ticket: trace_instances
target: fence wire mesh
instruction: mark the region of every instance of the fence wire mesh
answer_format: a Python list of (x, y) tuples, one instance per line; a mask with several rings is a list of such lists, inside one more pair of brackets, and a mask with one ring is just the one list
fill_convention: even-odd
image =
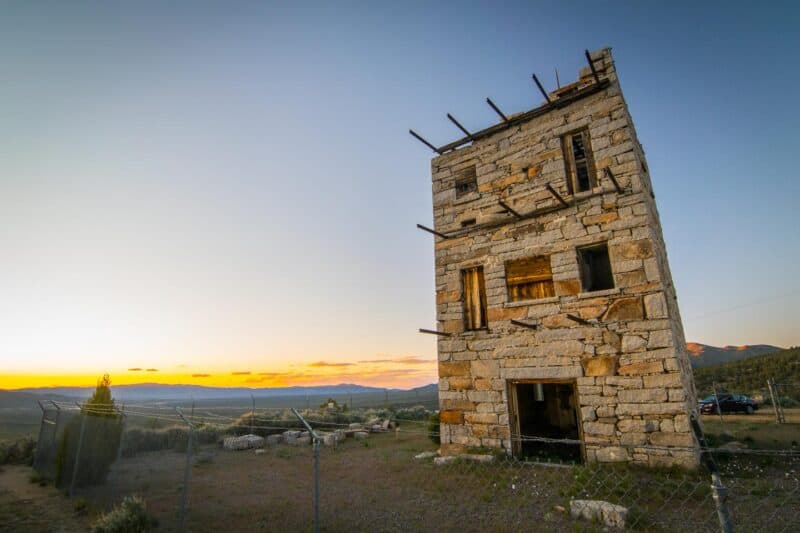
[[(733, 528), (738, 531), (800, 531), (800, 451), (796, 445), (783, 449), (756, 449), (727, 445), (702, 450), (717, 464), (723, 492), (716, 495), (706, 466), (691, 469), (569, 462), (547, 453), (521, 460), (497, 450), (473, 449), (466, 457), (438, 457), (437, 426), (428, 422), (425, 408), (379, 409), (345, 412), (329, 409), (307, 409), (300, 412), (320, 438), (319, 474), (315, 477), (312, 436), (289, 408), (207, 407), (182, 410), (151, 405), (128, 405), (111, 413), (92, 407), (56, 403), (43, 409), (43, 422), (36, 454), (36, 468), (68, 491), (75, 471), (73, 493), (99, 512), (108, 510), (127, 496), (140, 495), (163, 531), (277, 531), (318, 526), (320, 530), (421, 531), (603, 530), (624, 529), (651, 531), (720, 531), (719, 504), (724, 503)], [(521, 448), (581, 447), (581, 441), (521, 437)], [(314, 519), (314, 482), (319, 483), (319, 522)], [(653, 448), (651, 454), (670, 452)]]

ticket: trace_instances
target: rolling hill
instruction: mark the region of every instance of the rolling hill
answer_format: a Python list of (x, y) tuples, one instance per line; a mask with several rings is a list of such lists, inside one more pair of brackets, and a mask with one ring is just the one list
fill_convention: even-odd
[(750, 345), (717, 347), (693, 342), (687, 342), (687, 348), (691, 357), (691, 363), (693, 368), (700, 368), (712, 365), (745, 359), (755, 356), (776, 352), (784, 349), (776, 346), (759, 344), (760, 345)]
[(724, 391), (747, 394), (753, 396), (768, 398), (766, 382), (768, 378), (775, 379), (780, 385), (780, 394), (784, 406), (789, 406), (782, 398), (790, 399), (789, 403), (800, 402), (800, 348), (794, 348), (749, 358), (695, 369), (694, 376), (698, 395), (702, 397), (711, 394), (716, 383), (717, 391)]

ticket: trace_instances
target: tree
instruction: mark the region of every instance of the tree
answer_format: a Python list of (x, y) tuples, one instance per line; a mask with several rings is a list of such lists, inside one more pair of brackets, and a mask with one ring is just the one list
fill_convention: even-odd
[(109, 374), (105, 374), (97, 382), (96, 388), (93, 394), (84, 406), (88, 414), (96, 416), (114, 416), (114, 400), (111, 394), (111, 380)]
[[(108, 373), (98, 380), (94, 393), (83, 405), (79, 414), (68, 421), (62, 436), (56, 459), (56, 485), (65, 487), (71, 482), (76, 464), (78, 469), (75, 476), (76, 486), (101, 484), (105, 481), (112, 465), (117, 456), (122, 434), (122, 418), (116, 411), (110, 388), (111, 380)], [(81, 459), (76, 460), (79, 450)]]

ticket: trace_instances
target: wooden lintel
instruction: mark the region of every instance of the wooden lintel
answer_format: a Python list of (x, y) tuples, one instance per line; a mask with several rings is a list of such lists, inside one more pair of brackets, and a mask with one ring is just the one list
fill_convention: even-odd
[(450, 237), (448, 235), (444, 234), (432, 229), (420, 224), (416, 224), (417, 228), (437, 236), (444, 239), (449, 239)]
[(505, 115), (491, 99), (487, 97), (486, 100), (487, 104), (502, 118), (505, 123), (508, 123), (509, 121), (508, 117)]
[(593, 323), (587, 320), (575, 315), (571, 314), (566, 314), (566, 317), (573, 321), (577, 322), (584, 325), (593, 325)]
[(542, 85), (535, 73), (533, 75), (532, 73), (532, 78), (548, 104), (552, 103), (552, 101), (549, 95), (545, 90)]
[(518, 219), (522, 219), (523, 217), (521, 214), (509, 206), (502, 200), (498, 200), (499, 205), (508, 212), (510, 213)]
[(559, 193), (548, 183), (546, 186), (547, 189), (551, 194), (557, 200), (565, 207), (569, 205)]
[(413, 130), (409, 128), (409, 133), (418, 140), (424, 144), (432, 150), (440, 155), (443, 153), (442, 150), (436, 147), (418, 134)]
[(449, 113), (447, 113), (447, 118), (463, 132), (467, 137), (472, 138), (472, 134), (458, 121)]
[(594, 65), (594, 62), (591, 57), (590, 53), (587, 48), (587, 50), (585, 50), (585, 55), (590, 68), (594, 78), (595, 78), (596, 83), (599, 84), (600, 83), (600, 79)]
[(609, 167), (605, 167), (604, 170), (605, 173), (614, 186), (617, 192), (622, 192), (622, 189), (619, 183), (613, 173)]
[(433, 330), (421, 328), (419, 330), (420, 333), (431, 334), (439, 336), (443, 336), (447, 337), (451, 336), (451, 333), (444, 332)]

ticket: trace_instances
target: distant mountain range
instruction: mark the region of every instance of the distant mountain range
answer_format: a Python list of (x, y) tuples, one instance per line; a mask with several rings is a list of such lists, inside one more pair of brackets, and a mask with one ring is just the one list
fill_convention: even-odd
[[(436, 393), (437, 384), (428, 385), (414, 389), (388, 389), (351, 384), (342, 384), (326, 386), (300, 386), (271, 388), (221, 387), (144, 383), (131, 385), (116, 385), (112, 387), (114, 397), (123, 402), (162, 400), (168, 401), (203, 400), (226, 400), (258, 398), (287, 398), (373, 394), (387, 394), (409, 392), (416, 395)], [(691, 363), (694, 368), (702, 368), (707, 366), (741, 360), (782, 350), (780, 347), (769, 345), (751, 345), (718, 347), (690, 342), (687, 347), (691, 357)], [(94, 390), (93, 386), (86, 387), (51, 387), (22, 389), (13, 391), (0, 390), (0, 406), (9, 407), (13, 404), (22, 403), (35, 405), (35, 399), (50, 399), (73, 401), (89, 398)]]
[(688, 342), (687, 348), (691, 357), (691, 363), (693, 368), (700, 368), (712, 365), (741, 360), (760, 355), (776, 352), (785, 349), (777, 346), (759, 344), (755, 345), (730, 346), (718, 347), (706, 345), (698, 343)]
[[(388, 389), (350, 384), (342, 384), (327, 386), (303, 386), (268, 388), (216, 387), (189, 385), (177, 385), (145, 383), (130, 385), (112, 385), (113, 396), (120, 401), (167, 400), (180, 400), (195, 399), (199, 400), (232, 399), (266, 398), (279, 397), (353, 395), (372, 393), (398, 392), (402, 389)], [(22, 389), (13, 391), (0, 391), (0, 400), (10, 392), (18, 393), (32, 399), (39, 397), (57, 397), (73, 399), (84, 399), (90, 397), (95, 387), (51, 387)]]

